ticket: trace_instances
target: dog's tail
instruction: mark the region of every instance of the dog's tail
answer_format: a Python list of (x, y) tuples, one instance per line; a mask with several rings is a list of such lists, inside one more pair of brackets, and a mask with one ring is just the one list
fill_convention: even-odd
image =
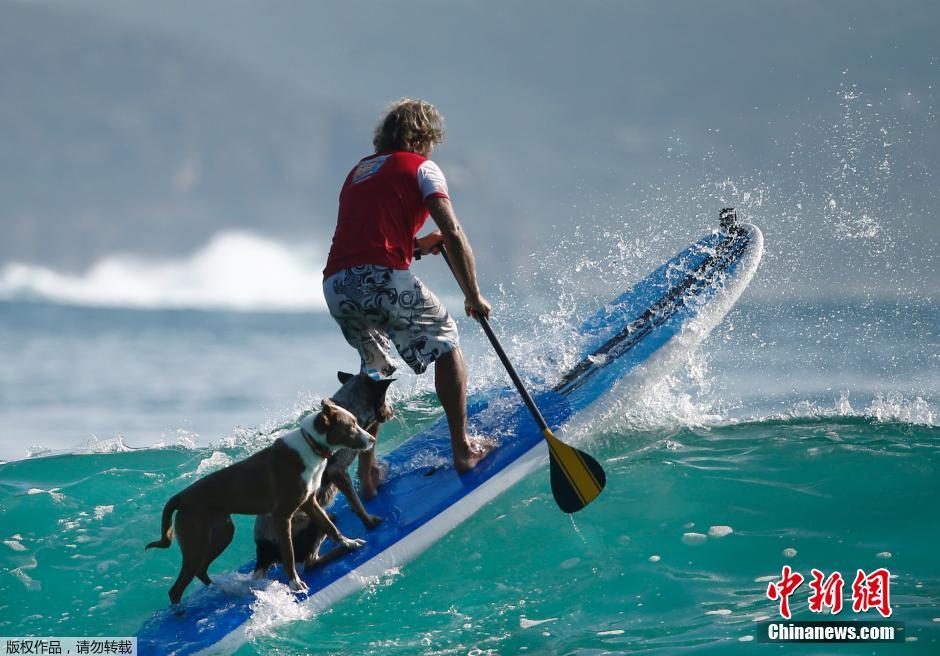
[(173, 532), (172, 515), (179, 506), (179, 495), (175, 495), (169, 499), (164, 508), (162, 514), (161, 537), (159, 540), (150, 543), (145, 547), (145, 551), (151, 548), (168, 548), (172, 542)]

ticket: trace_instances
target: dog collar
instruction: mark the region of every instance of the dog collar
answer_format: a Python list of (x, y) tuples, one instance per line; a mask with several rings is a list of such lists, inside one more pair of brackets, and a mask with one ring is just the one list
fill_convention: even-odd
[(302, 435), (306, 442), (317, 455), (324, 459), (328, 459), (332, 456), (332, 452), (316, 441), (314, 437), (301, 425), (300, 430)]

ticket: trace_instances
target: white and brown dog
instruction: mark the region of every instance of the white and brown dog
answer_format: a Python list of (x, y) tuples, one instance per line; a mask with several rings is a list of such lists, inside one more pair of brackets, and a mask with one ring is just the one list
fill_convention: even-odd
[(235, 529), (230, 514), (271, 515), (291, 589), (306, 592), (307, 586), (297, 575), (291, 537), (291, 518), (299, 507), (336, 543), (350, 549), (362, 546), (365, 540), (343, 537), (317, 502), (314, 493), (319, 487), (329, 457), (338, 447), (361, 451), (374, 445), (375, 438), (361, 427), (352, 413), (326, 398), (320, 412), (303, 420), (300, 427), (244, 460), (206, 476), (172, 497), (164, 507), (160, 539), (147, 545), (146, 549), (169, 547), (173, 538), (175, 513), (175, 531), (182, 555), (181, 571), (169, 592), (171, 604), (178, 605), (187, 586), (195, 576), (208, 586), (211, 582), (206, 569), (232, 541)]

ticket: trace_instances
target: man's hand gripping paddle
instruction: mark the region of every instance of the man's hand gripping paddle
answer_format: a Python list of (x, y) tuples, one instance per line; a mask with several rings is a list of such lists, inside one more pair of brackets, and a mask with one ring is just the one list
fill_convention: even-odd
[[(563, 512), (572, 513), (582, 509), (598, 496), (606, 483), (606, 475), (600, 464), (591, 456), (564, 443), (553, 434), (501, 346), (486, 317), (473, 314), (480, 323), (495, 351), (524, 401), (532, 416), (540, 428), (549, 448), (551, 488), (557, 504)], [(460, 279), (454, 271), (443, 245), (437, 247), (460, 285)]]

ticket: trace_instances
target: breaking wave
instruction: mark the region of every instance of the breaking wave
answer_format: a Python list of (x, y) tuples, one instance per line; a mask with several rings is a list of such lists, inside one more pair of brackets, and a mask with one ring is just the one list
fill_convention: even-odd
[(0, 269), (0, 300), (36, 300), (70, 305), (143, 309), (183, 309), (288, 312), (320, 311), (326, 308), (321, 289), (323, 253), (313, 244), (285, 244), (244, 231), (224, 231), (216, 234), (201, 248), (189, 255), (170, 259), (157, 259), (131, 254), (113, 254), (105, 257), (80, 274), (64, 273), (44, 266), (25, 263), (10, 263)]

